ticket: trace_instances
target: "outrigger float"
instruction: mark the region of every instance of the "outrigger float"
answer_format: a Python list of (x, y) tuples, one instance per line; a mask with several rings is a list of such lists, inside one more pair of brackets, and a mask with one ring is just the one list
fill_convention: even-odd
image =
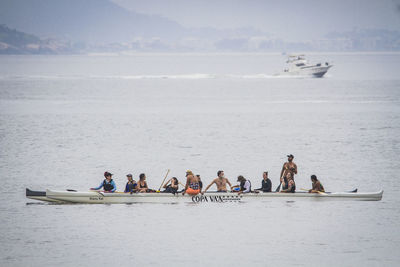
[(187, 203), (210, 202), (239, 202), (258, 201), (276, 199), (284, 199), (289, 200), (302, 199), (351, 200), (374, 201), (382, 200), (383, 190), (376, 192), (357, 192), (357, 189), (347, 192), (337, 192), (315, 193), (302, 192), (290, 193), (275, 193), (277, 192), (265, 193), (261, 192), (257, 193), (249, 193), (241, 194), (230, 192), (225, 193), (215, 192), (206, 192), (204, 195), (200, 194), (193, 196), (188, 195), (165, 193), (132, 193), (134, 194), (120, 192), (114, 193), (110, 193), (94, 191), (78, 191), (74, 190), (58, 191), (51, 190), (41, 191), (33, 191), (26, 188), (26, 198), (49, 202), (64, 203), (110, 204), (137, 203)]

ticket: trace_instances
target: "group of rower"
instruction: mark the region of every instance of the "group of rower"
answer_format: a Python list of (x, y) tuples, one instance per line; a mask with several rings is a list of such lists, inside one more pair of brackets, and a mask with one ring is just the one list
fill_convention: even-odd
[[(220, 170), (217, 173), (217, 177), (202, 191), (203, 186), (200, 175), (194, 175), (192, 171), (188, 170), (186, 173), (186, 183), (183, 190), (179, 192), (179, 184), (181, 184), (176, 177), (173, 177), (160, 187), (164, 188), (163, 193), (179, 193), (191, 195), (204, 194), (214, 183), (217, 188), (217, 192), (228, 192), (227, 188), (227, 184), (232, 192), (245, 193), (253, 192), (257, 193), (261, 192), (272, 192), (272, 183), (268, 176), (268, 171), (263, 172), (263, 179), (261, 183), (261, 188), (256, 189), (252, 192), (251, 187), (251, 182), (240, 174), (237, 178), (238, 185), (232, 186), (228, 178), (225, 177), (224, 171)], [(283, 164), (280, 176), (280, 183), (275, 191), (285, 193), (295, 193), (296, 187), (294, 177), (297, 173), (297, 166), (293, 161), (294, 157), (291, 153), (288, 157), (288, 161)], [(146, 174), (140, 173), (138, 182), (134, 181), (132, 174), (127, 174), (127, 181), (124, 192), (129, 193), (160, 192), (152, 189), (149, 189), (146, 180)], [(89, 190), (98, 190), (102, 189), (107, 192), (116, 192), (116, 186), (111, 173), (105, 171), (104, 176), (105, 178), (99, 186)], [(325, 192), (324, 188), (315, 175), (311, 175), (312, 187), (308, 192), (315, 193)]]

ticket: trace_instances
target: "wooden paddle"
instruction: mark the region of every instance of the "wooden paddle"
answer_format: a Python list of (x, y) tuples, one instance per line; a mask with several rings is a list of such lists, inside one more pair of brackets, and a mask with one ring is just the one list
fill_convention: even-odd
[(155, 192), (160, 192), (160, 190), (164, 183), (166, 178), (167, 178), (168, 175), (170, 171), (170, 169), (168, 169), (163, 181), (160, 186), (159, 189)]
[[(315, 192), (322, 195), (327, 195), (327, 193), (320, 191)], [(308, 192), (308, 191), (312, 189), (308, 189), (300, 188), (300, 190), (303, 190)]]

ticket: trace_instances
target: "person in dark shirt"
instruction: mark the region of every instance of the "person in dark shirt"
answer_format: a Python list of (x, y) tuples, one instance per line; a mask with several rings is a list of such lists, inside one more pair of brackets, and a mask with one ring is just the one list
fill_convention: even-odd
[(162, 192), (165, 193), (173, 193), (173, 194), (177, 193), (179, 186), (179, 182), (177, 178), (176, 177), (172, 177), (169, 181), (167, 181), (163, 187), (166, 189)]
[(116, 187), (115, 183), (112, 178), (112, 174), (106, 171), (104, 174), (105, 179), (103, 181), (98, 187), (94, 188), (90, 188), (90, 190), (98, 190), (102, 188), (105, 192), (109, 192), (112, 193), (116, 191)]
[(132, 175), (133, 174), (128, 174), (126, 175), (128, 180), (128, 181), (126, 185), (125, 190), (124, 192), (127, 193), (132, 193), (137, 191), (137, 184), (135, 180), (133, 180)]
[(268, 177), (268, 172), (267, 171), (263, 172), (263, 174), (262, 187), (255, 190), (257, 193), (260, 190), (264, 192), (271, 192), (272, 184), (271, 180)]
[(199, 183), (199, 187), (201, 191), (203, 187), (203, 186), (199, 173), (198, 175), (197, 173), (196, 178), (197, 176)]

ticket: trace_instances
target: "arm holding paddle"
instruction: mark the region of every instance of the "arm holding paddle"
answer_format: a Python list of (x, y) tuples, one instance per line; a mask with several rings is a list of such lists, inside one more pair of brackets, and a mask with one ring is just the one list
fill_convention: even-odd
[(162, 187), (163, 188), (167, 188), (168, 184), (172, 181), (173, 178), (169, 179)]
[(168, 175), (170, 171), (170, 169), (168, 169), (166, 174), (158, 190), (156, 191), (159, 192), (160, 192), (161, 187), (163, 186), (164, 182)]

